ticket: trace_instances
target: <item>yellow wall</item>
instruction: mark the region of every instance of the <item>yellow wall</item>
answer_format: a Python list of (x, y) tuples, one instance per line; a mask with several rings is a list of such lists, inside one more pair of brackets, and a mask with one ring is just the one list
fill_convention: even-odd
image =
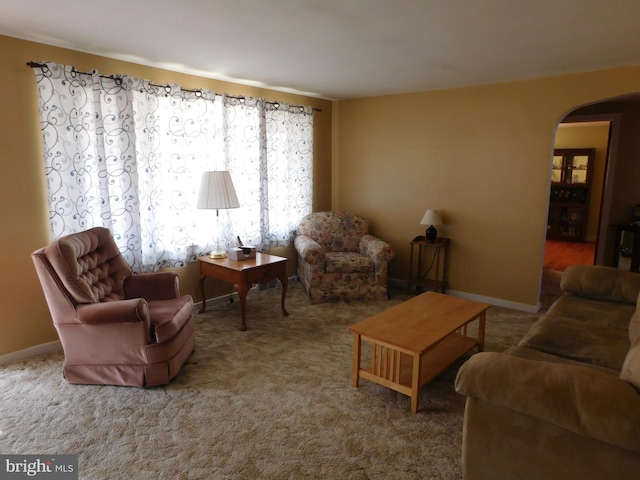
[[(607, 156), (607, 150), (609, 138), (609, 125), (605, 123), (596, 125), (576, 123), (567, 123), (558, 128), (555, 139), (555, 148), (566, 149), (595, 148), (595, 158), (592, 172), (586, 240), (592, 242), (596, 242), (598, 231), (598, 225)], [(542, 161), (546, 166), (548, 158)]]
[[(49, 242), (44, 191), (42, 156), (34, 75), (25, 62), (49, 60), (72, 65), (86, 71), (95, 68), (106, 74), (121, 73), (149, 79), (157, 83), (178, 83), (187, 88), (203, 88), (316, 106), (323, 110), (315, 115), (314, 210), (342, 209), (360, 213), (371, 221), (372, 232), (389, 241), (398, 252), (390, 267), (390, 277), (407, 280), (409, 240), (425, 231), (419, 222), (426, 208), (439, 208), (447, 225), (440, 227), (441, 234), (452, 239), (448, 272), (452, 291), (496, 299), (524, 308), (537, 305), (544, 246), (551, 159), (556, 124), (571, 110), (580, 105), (640, 90), (640, 66), (535, 80), (412, 94), (331, 102), (196, 77), (0, 36), (0, 86), (2, 90), (0, 124), (0, 191), (1, 259), (5, 273), (0, 282), (1, 320), (0, 355), (57, 340), (29, 255), (33, 250)], [(196, 296), (196, 270), (193, 265), (179, 271), (183, 292)], [(296, 258), (291, 247), (275, 251), (290, 258), (289, 271), (292, 275)], [(209, 294), (228, 291), (227, 287), (218, 283)]]
[[(204, 88), (232, 94), (252, 96), (313, 106), (323, 111), (315, 113), (314, 166), (314, 210), (331, 209), (331, 135), (332, 103), (328, 101), (229, 83), (147, 67), (26, 41), (0, 36), (0, 167), (0, 259), (4, 273), (0, 278), (0, 304), (2, 311), (0, 318), (0, 355), (6, 354), (57, 340), (37, 277), (29, 253), (50, 242), (44, 192), (45, 188), (35, 77), (33, 70), (25, 65), (29, 61), (52, 61), (72, 65), (83, 71), (97, 69), (104, 74), (127, 74), (152, 80), (156, 83), (177, 83), (186, 88)], [(179, 270), (182, 292), (196, 296), (197, 266), (192, 264), (185, 269)], [(290, 246), (273, 252), (292, 259), (288, 265), (289, 273), (294, 274), (295, 256)], [(208, 280), (210, 287), (208, 296), (229, 292), (227, 285)]]
[(409, 241), (425, 229), (418, 223), (427, 208), (440, 209), (445, 225), (439, 228), (441, 235), (451, 238), (448, 278), (451, 291), (506, 301), (507, 305), (534, 309), (538, 302), (544, 247), (550, 178), (550, 168), (556, 125), (567, 113), (577, 107), (606, 98), (640, 91), (640, 66), (532, 80), (411, 94), (339, 101), (338, 125), (333, 126), (339, 137), (334, 160), (334, 208), (358, 212), (371, 221), (373, 231), (390, 242), (398, 252), (390, 267), (390, 276), (406, 280), (409, 267)]

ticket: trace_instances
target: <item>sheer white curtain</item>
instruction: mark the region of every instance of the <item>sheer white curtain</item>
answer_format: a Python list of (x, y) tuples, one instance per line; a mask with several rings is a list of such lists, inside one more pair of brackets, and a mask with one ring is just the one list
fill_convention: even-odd
[[(122, 252), (137, 272), (153, 271), (166, 266), (181, 266), (212, 249), (218, 233), (226, 247), (234, 245), (236, 236), (264, 251), (271, 246), (288, 244), (299, 219), (311, 211), (312, 193), (313, 112), (311, 108), (269, 103), (261, 99), (234, 98), (208, 91), (186, 91), (176, 85), (156, 86), (147, 81), (127, 76), (106, 78), (95, 71), (91, 74), (78, 73), (73, 67), (49, 62), (34, 68), (38, 88), (52, 238), (100, 225), (110, 228)], [(242, 208), (220, 212), (220, 232), (216, 232), (215, 212), (195, 208), (201, 175), (204, 170), (230, 170)]]

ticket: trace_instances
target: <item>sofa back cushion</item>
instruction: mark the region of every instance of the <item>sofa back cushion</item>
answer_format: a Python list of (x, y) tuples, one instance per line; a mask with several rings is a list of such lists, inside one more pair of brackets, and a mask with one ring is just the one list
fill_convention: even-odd
[(567, 268), (563, 273), (561, 279), (561, 289), (567, 293), (579, 296), (602, 300), (632, 304), (635, 304), (640, 292), (640, 274), (627, 271), (622, 271), (616, 268), (597, 265), (574, 265)]
[(86, 231), (72, 234), (60, 238), (45, 248), (45, 253), (62, 284), (76, 303), (95, 303), (103, 301), (124, 299), (124, 282), (126, 278), (132, 275), (132, 270), (123, 258), (108, 229), (101, 227), (96, 227)]
[(636, 302), (636, 309), (629, 323), (628, 332), (629, 330), (629, 339), (632, 346), (640, 337), (640, 293)]
[(316, 212), (308, 215), (301, 220), (299, 224), (297, 233), (301, 235), (308, 235), (329, 252), (359, 252), (359, 244), (361, 237), (368, 232), (368, 222), (359, 216), (348, 212)]
[(630, 382), (640, 393), (640, 338), (638, 338), (632, 345), (627, 354), (621, 370), (620, 377), (621, 379)]

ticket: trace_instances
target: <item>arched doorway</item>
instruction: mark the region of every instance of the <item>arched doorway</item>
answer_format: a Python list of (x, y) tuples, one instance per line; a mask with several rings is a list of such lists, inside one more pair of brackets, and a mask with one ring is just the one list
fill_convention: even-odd
[(594, 226), (595, 256), (593, 264), (612, 265), (615, 252), (615, 231), (610, 224), (628, 221), (632, 205), (640, 203), (640, 155), (640, 137), (637, 133), (640, 129), (640, 94), (606, 100), (577, 108), (567, 114), (559, 123), (557, 129), (565, 125), (587, 125), (597, 123), (605, 123), (609, 125), (609, 133), (602, 175), (597, 181), (601, 183), (596, 186), (599, 191), (598, 211), (591, 213), (590, 221), (594, 222)]

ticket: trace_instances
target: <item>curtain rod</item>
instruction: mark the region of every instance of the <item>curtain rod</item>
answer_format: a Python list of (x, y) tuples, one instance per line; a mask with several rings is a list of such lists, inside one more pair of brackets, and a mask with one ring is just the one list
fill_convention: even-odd
[[(122, 78), (118, 75), (104, 75), (100, 74), (100, 78), (107, 78), (115, 80), (118, 85), (120, 85)], [(30, 61), (25, 64), (31, 68), (41, 68), (46, 66), (46, 64)], [(194, 93), (199, 97), (202, 93), (202, 89), (187, 89), (181, 88), (182, 91)], [(148, 85), (159, 88), (164, 88), (169, 94), (170, 90), (170, 84), (162, 85), (151, 83)], [(92, 73), (79, 71), (75, 67), (71, 67), (73, 72), (82, 75), (92, 75)], [(240, 100), (245, 100), (246, 96), (239, 96), (227, 95), (227, 97)], [(265, 103), (278, 107), (280, 102), (265, 101)], [(292, 107), (296, 107), (302, 110), (304, 107), (300, 105), (292, 105)], [(313, 111), (321, 112), (323, 110), (313, 107)]]

